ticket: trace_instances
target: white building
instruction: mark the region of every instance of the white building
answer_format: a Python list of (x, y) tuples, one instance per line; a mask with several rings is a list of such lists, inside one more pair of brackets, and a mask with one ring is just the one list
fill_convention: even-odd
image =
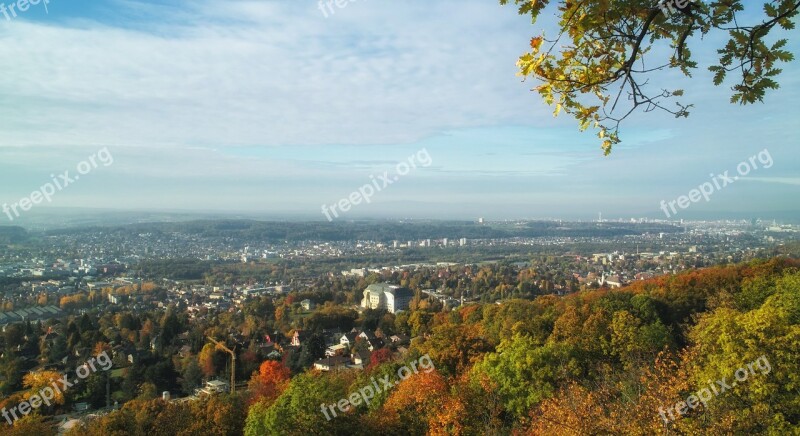
[(206, 386), (204, 388), (196, 390), (196, 394), (201, 394), (210, 395), (227, 392), (229, 389), (229, 383), (219, 380), (212, 380), (206, 382)]
[(413, 293), (410, 289), (383, 283), (369, 285), (363, 294), (363, 298), (360, 307), (374, 309), (385, 309), (391, 313), (395, 313), (408, 309)]

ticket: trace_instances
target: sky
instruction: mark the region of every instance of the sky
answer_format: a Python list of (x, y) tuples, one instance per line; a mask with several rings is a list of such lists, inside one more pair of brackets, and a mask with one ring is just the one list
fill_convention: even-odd
[[(244, 213), (263, 218), (288, 214), (312, 219), (409, 218), (460, 219), (591, 218), (646, 217), (667, 219), (662, 207), (706, 183), (718, 182), (713, 194), (669, 215), (670, 219), (739, 216), (768, 219), (800, 215), (800, 104), (800, 63), (785, 64), (780, 90), (767, 95), (766, 103), (749, 106), (730, 105), (730, 83), (715, 88), (706, 69), (723, 39), (712, 36), (691, 41), (700, 67), (690, 80), (670, 71), (655, 77), (668, 87), (686, 89), (684, 101), (695, 104), (687, 120), (660, 113), (636, 114), (623, 124), (622, 143), (606, 158), (593, 132), (579, 133), (575, 121), (567, 116), (556, 117), (531, 89), (537, 84), (517, 76), (516, 59), (528, 49), (530, 38), (556, 21), (549, 13), (534, 25), (514, 8), (491, 0), (404, 1), (352, 0), (328, 9), (314, 1), (189, 1), (49, 0), (5, 16), (11, 0), (0, 2), (0, 54), (5, 66), (0, 77), (0, 205), (14, 205), (70, 172), (64, 187), (30, 209), (0, 215), (0, 226), (23, 222), (26, 214), (59, 208)], [(741, 162), (751, 166), (749, 174), (725, 185), (715, 176), (729, 170), (732, 178)], [(344, 211), (339, 203), (362, 190), (361, 202)], [(338, 216), (322, 213), (322, 205), (339, 206)], [(800, 55), (800, 44), (795, 39), (788, 48)], [(367, 185), (376, 187), (366, 203)]]

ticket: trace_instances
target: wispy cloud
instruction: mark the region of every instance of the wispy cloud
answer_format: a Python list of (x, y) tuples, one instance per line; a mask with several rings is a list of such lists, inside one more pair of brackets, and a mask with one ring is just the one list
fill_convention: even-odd
[[(212, 145), (233, 146), (252, 145), (365, 144), (411, 142), (443, 130), (526, 120), (530, 116), (526, 86), (514, 78), (514, 60), (527, 37), (524, 21), (494, 4), (464, 6), (463, 2), (448, 1), (436, 5), (416, 3), (398, 10), (377, 2), (355, 4), (334, 19), (323, 19), (314, 3), (217, 1), (163, 5), (128, 1), (116, 3), (122, 16), (109, 23), (84, 19), (47, 22), (16, 22), (0, 31), (0, 57), (15, 62), (0, 78), (0, 91), (10, 103), (2, 107), (0, 146), (23, 144), (41, 145), (110, 142), (140, 146)], [(448, 10), (448, 25), (443, 25), (435, 12)], [(518, 28), (517, 36), (504, 28)]]
[(800, 185), (800, 178), (783, 177), (748, 177), (739, 180), (765, 183), (777, 184), (794, 185)]

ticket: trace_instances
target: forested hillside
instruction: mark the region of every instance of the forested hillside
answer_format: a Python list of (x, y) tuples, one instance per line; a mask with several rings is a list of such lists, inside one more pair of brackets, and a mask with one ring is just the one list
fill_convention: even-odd
[[(800, 274), (797, 261), (778, 259), (733, 267), (713, 268), (634, 284), (622, 290), (601, 290), (562, 297), (548, 296), (531, 301), (518, 300), (499, 305), (477, 305), (430, 317), (428, 338), (414, 343), (407, 362), (427, 353), (432, 359), (437, 370), (409, 377), (387, 395), (328, 422), (318, 405), (333, 403), (369, 384), (372, 376), (396, 373), (401, 362), (387, 363), (359, 376), (349, 373), (330, 375), (310, 373), (295, 378), (278, 400), (259, 403), (249, 411), (246, 434), (280, 434), (280, 429), (293, 428), (297, 434), (523, 434), (695, 434), (762, 433), (787, 434), (800, 430), (800, 324)], [(736, 386), (737, 370), (750, 364), (749, 376)], [(669, 409), (683, 401), (692, 402), (683, 415)], [(702, 390), (714, 384), (710, 399)], [(699, 404), (695, 394), (704, 396), (705, 405)]]

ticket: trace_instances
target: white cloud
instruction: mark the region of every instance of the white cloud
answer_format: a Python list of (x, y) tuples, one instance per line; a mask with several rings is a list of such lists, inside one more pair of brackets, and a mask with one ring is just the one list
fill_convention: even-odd
[(534, 99), (515, 75), (514, 61), (528, 38), (526, 19), (516, 16), (515, 10), (490, 3), (454, 1), (387, 5), (378, 1), (354, 3), (325, 20), (314, 2), (202, 2), (187, 9), (120, 2), (119, 16), (114, 24), (84, 20), (44, 23), (19, 20), (0, 30), (0, 56), (15, 65), (0, 77), (0, 91), (10, 103), (0, 108), (0, 146), (101, 144), (170, 147), (182, 146), (330, 144), (363, 144), (411, 142), (443, 130), (530, 120)]

